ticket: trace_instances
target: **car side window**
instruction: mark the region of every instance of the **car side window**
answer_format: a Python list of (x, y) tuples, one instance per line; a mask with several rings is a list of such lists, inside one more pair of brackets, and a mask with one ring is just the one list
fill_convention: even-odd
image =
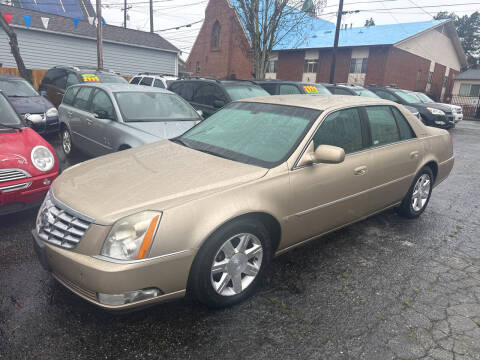
[(416, 136), (408, 122), (398, 109), (394, 107), (391, 107), (391, 109), (397, 122), (398, 127), (400, 132), (400, 136), (402, 140), (406, 140), (408, 139), (415, 138)]
[(350, 108), (337, 111), (331, 114), (324, 120), (314, 136), (313, 139), (315, 149), (320, 145), (328, 145), (337, 146), (343, 148), (346, 154), (352, 153), (362, 150), (364, 147), (363, 142), (361, 118), (357, 108)]
[(139, 84), (139, 83), (141, 79), (141, 77), (135, 77), (131, 80), (130, 84)]
[(67, 76), (66, 83), (66, 88), (68, 88), (70, 86), (77, 84), (81, 83), (80, 82), (75, 74), (71, 72), (69, 72)]
[(52, 79), (52, 84), (58, 88), (61, 89), (65, 89), (66, 87), (66, 72), (63, 70), (58, 69), (58, 70), (59, 71), (54, 74), (55, 75)]
[(140, 82), (139, 84), (141, 85), (150, 86), (152, 85), (153, 79), (152, 77), (143, 77), (143, 78)]
[(110, 98), (106, 92), (100, 89), (96, 89), (92, 99), (91, 108), (91, 112), (98, 115), (99, 118), (106, 119), (114, 120), (116, 119), (114, 106)]
[(164, 89), (165, 87), (163, 83), (160, 79), (155, 79), (153, 85), (155, 87)]
[(62, 101), (64, 104), (71, 105), (73, 104), (73, 99), (74, 101), (75, 96), (80, 88), (81, 87), (73, 87), (68, 89), (63, 97)]
[(289, 84), (281, 84), (279, 90), (279, 94), (299, 94), (301, 93), (297, 86)]
[(365, 109), (369, 120), (372, 143), (373, 146), (378, 146), (396, 142), (400, 140), (400, 133), (396, 121), (390, 108), (390, 106), (367, 106)]
[(224, 101), (223, 94), (218, 86), (210, 84), (202, 84), (195, 90), (193, 95), (192, 102), (207, 105), (213, 107), (215, 100), (220, 100)]
[(274, 95), (275, 95), (276, 90), (276, 86), (278, 86), (274, 83), (266, 83), (259, 85), (269, 93), (269, 94)]
[(76, 96), (73, 102), (73, 106), (78, 109), (85, 111), (89, 111), (89, 105), (88, 107), (90, 95), (92, 91), (93, 88), (89, 87), (81, 87)]
[(381, 90), (377, 90), (375, 91), (374, 91), (378, 96), (384, 99), (389, 100), (396, 102), (397, 102), (397, 100), (395, 96), (386, 91)]

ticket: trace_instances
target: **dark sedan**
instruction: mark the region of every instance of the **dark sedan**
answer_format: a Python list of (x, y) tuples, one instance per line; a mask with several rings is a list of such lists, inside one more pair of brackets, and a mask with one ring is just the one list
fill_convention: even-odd
[(455, 126), (454, 117), (450, 107), (437, 103), (423, 103), (419, 98), (408, 91), (399, 89), (395, 87), (382, 87), (370, 86), (367, 88), (382, 98), (396, 102), (403, 105), (407, 105), (416, 108), (420, 114), (420, 118), (425, 125), (446, 129), (451, 128)]
[(29, 127), (33, 128), (37, 132), (41, 134), (47, 134), (59, 132), (59, 125), (58, 112), (52, 103), (38, 93), (29, 82), (19, 77), (11, 75), (0, 75), (0, 89), (9, 99), (14, 108), (23, 118)]

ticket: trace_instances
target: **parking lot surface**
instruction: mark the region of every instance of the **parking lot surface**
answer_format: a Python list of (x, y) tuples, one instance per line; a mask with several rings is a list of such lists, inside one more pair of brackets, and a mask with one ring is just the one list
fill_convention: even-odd
[[(431, 359), (480, 359), (480, 122), (463, 121), (453, 131), (456, 162), (450, 177), (433, 191), (432, 198), (424, 214), (418, 220), (406, 220), (389, 211), (312, 242), (275, 259), (259, 292), (252, 298), (234, 308), (212, 311), (188, 299), (165, 304), (129, 314), (111, 314), (96, 308), (65, 289), (41, 268), (33, 250), (30, 233), (36, 214), (36, 210), (0, 218), (0, 359), (7, 359), (181, 359)], [(55, 140), (57, 151), (62, 156), (59, 144)], [(63, 167), (71, 165), (63, 160)]]

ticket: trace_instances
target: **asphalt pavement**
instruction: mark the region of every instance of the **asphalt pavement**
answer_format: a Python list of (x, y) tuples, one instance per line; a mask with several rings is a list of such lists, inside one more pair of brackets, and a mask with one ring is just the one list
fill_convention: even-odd
[[(394, 211), (388, 211), (312, 242), (275, 259), (259, 292), (246, 302), (228, 309), (213, 311), (188, 299), (164, 304), (133, 313), (117, 315), (98, 309), (62, 287), (40, 266), (32, 247), (30, 231), (34, 224), (36, 210), (0, 217), (0, 359), (308, 359), (439, 359), (480, 359), (480, 122), (463, 121), (452, 131), (456, 160), (451, 176), (435, 189), (427, 209), (418, 220), (401, 219)], [(63, 167), (70, 165), (62, 157)], [(54, 141), (61, 157), (58, 140)], [(73, 162), (85, 160), (81, 156)]]

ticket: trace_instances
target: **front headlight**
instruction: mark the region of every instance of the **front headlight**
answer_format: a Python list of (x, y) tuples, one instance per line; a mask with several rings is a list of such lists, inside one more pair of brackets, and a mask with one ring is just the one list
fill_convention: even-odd
[(147, 257), (163, 213), (154, 211), (145, 211), (124, 218), (119, 220), (114, 224), (107, 237), (104, 243), (101, 251), (101, 255), (120, 260), (132, 260), (143, 259)]
[(446, 115), (444, 114), (446, 113), (441, 110), (433, 108), (427, 107), (427, 110), (434, 115)]
[(39, 170), (44, 172), (48, 171), (52, 169), (55, 163), (55, 159), (53, 155), (49, 149), (44, 146), (37, 146), (32, 149), (31, 156), (31, 160), (34, 166)]
[(46, 112), (46, 116), (49, 117), (58, 117), (58, 110), (55, 108), (53, 107), (49, 109)]
[(52, 207), (53, 205), (51, 191), (50, 189), (47, 193), (43, 202), (39, 209), (37, 216), (36, 223), (36, 228), (37, 234), (40, 233), (41, 228), (42, 228), (47, 225), (48, 221), (48, 208)]

